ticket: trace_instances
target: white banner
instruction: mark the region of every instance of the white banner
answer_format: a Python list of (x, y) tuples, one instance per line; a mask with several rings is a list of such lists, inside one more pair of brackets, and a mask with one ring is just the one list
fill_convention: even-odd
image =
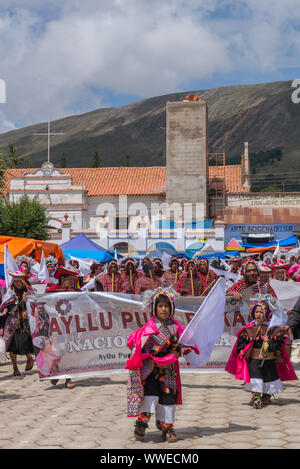
[[(129, 334), (144, 325), (150, 318), (150, 312), (145, 311), (140, 296), (94, 292), (67, 292), (31, 296), (27, 302), (27, 308), (40, 379), (62, 378), (80, 376), (86, 376), (98, 374), (105, 370), (123, 369), (129, 355), (127, 344)], [(196, 298), (179, 298), (177, 304), (176, 317), (185, 327), (195, 314), (204, 299)]]
[[(28, 297), (27, 308), (36, 356), (36, 361), (41, 379), (61, 378), (85, 376), (100, 374), (106, 370), (123, 370), (129, 354), (129, 350), (126, 345), (129, 334), (143, 326), (150, 318), (150, 312), (145, 310), (140, 296), (123, 294), (95, 292), (87, 292), (69, 293), (65, 292), (39, 295)], [(252, 295), (246, 291), (243, 303), (226, 297), (224, 319), (224, 328), (221, 336), (214, 345), (210, 356), (203, 357), (206, 363), (198, 368), (211, 369), (224, 369), (236, 339), (237, 331), (249, 322), (249, 302)], [(175, 318), (186, 328), (199, 309), (203, 301), (206, 301), (206, 307), (202, 309), (200, 326), (204, 335), (200, 340), (199, 345), (203, 344), (202, 356), (204, 349), (211, 351), (211, 345), (205, 345), (205, 334), (214, 329), (217, 338), (222, 330), (220, 305), (223, 298), (218, 294), (213, 300), (212, 305), (210, 297), (180, 297), (176, 299), (176, 307)], [(215, 286), (223, 284), (225, 280), (221, 279)], [(187, 364), (181, 367), (188, 368)]]

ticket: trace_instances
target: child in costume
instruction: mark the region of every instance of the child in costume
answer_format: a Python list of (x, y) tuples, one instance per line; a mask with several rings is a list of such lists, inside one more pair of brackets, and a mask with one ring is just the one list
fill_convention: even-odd
[(234, 374), (236, 379), (244, 380), (245, 384), (245, 390), (252, 393), (252, 397), (250, 403), (254, 408), (259, 409), (266, 405), (271, 404), (271, 396), (283, 391), (282, 381), (293, 380), (298, 380), (285, 349), (285, 343), (287, 338), (279, 327), (268, 328), (271, 318), (270, 297), (268, 294), (255, 300), (250, 306), (250, 314), (251, 322), (237, 333), (237, 340), (225, 369), (229, 373)]
[(156, 414), (156, 427), (162, 431), (162, 441), (174, 442), (178, 440), (173, 427), (174, 423), (176, 405), (181, 404), (181, 386), (178, 361), (178, 357), (194, 351), (199, 354), (197, 346), (185, 346), (178, 344), (178, 340), (184, 330), (183, 326), (173, 318), (175, 311), (174, 295), (166, 290), (157, 289), (150, 293), (151, 311), (152, 317), (142, 328), (132, 333), (129, 337), (127, 346), (132, 350), (131, 356), (127, 362), (125, 368), (130, 370), (129, 375), (127, 392), (128, 402), (128, 417), (137, 417), (134, 433), (136, 440), (143, 440), (148, 423), (152, 414)]

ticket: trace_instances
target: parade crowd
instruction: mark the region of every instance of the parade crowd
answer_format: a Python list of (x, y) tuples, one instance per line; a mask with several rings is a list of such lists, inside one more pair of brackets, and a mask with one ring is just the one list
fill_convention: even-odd
[[(152, 311), (151, 319), (141, 328), (130, 335), (128, 342), (131, 355), (125, 367), (129, 370), (128, 391), (128, 415), (137, 418), (133, 435), (138, 440), (143, 440), (151, 415), (156, 413), (156, 426), (162, 433), (162, 438), (169, 442), (178, 441), (173, 427), (175, 416), (175, 406), (181, 403), (181, 390), (178, 358), (192, 352), (199, 353), (197, 346), (179, 344), (178, 340), (184, 328), (174, 319), (175, 309), (175, 296), (207, 296), (221, 275), (226, 281), (226, 296), (242, 301), (244, 290), (252, 291), (253, 297), (249, 312), (250, 323), (241, 329), (225, 370), (245, 382), (245, 390), (251, 393), (251, 404), (256, 410), (270, 404), (272, 395), (283, 391), (282, 381), (297, 379), (287, 353), (286, 343), (299, 336), (300, 301), (288, 314), (289, 320), (285, 327), (269, 329), (273, 308), (272, 299), (277, 299), (276, 294), (270, 284), (270, 278), (287, 282), (300, 282), (300, 256), (282, 251), (278, 257), (268, 253), (262, 256), (234, 257), (226, 261), (217, 257), (210, 261), (203, 257), (193, 259), (170, 257), (167, 269), (161, 259), (146, 257), (139, 259), (128, 257), (120, 260), (112, 259), (108, 263), (92, 262), (89, 274), (83, 274), (80, 268), (80, 260), (70, 260), (61, 265), (53, 255), (45, 259), (39, 270), (34, 269), (35, 260), (26, 256), (19, 256), (16, 260), (18, 269), (9, 272), (11, 282), (9, 286), (2, 281), (2, 300), (0, 310), (0, 334), (1, 342), (12, 363), (14, 376), (21, 375), (17, 361), (18, 354), (27, 356), (25, 371), (32, 370), (34, 362), (34, 350), (26, 308), (26, 299), (35, 292), (35, 284), (45, 285), (45, 293), (90, 291), (144, 295), (151, 291), (149, 303)], [(67, 388), (74, 388), (76, 384), (69, 378), (64, 381)], [(47, 270), (47, 275), (39, 275), (43, 268)], [(58, 380), (52, 378), (51, 383), (56, 386)]]

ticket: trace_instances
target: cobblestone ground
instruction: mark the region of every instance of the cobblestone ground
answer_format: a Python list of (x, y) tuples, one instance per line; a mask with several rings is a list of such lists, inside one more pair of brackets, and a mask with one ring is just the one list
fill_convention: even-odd
[(285, 391), (276, 397), (271, 406), (258, 410), (252, 409), (249, 405), (250, 394), (245, 392), (241, 383), (226, 373), (182, 373), (183, 395), (183, 405), (177, 407), (175, 428), (180, 441), (170, 444), (161, 441), (160, 433), (152, 420), (144, 442), (136, 442), (133, 437), (134, 419), (126, 418), (126, 373), (111, 374), (89, 378), (74, 379), (76, 389), (65, 389), (63, 380), (53, 387), (48, 380), (40, 383), (35, 366), (30, 372), (24, 373), (25, 361), (20, 360), (21, 377), (12, 377), (12, 368), (10, 363), (0, 367), (0, 449), (10, 449), (14, 448), (97, 449), (134, 448), (145, 449), (175, 448), (186, 449), (209, 448), (213, 449), (258, 448), (300, 448), (300, 381), (285, 383)]

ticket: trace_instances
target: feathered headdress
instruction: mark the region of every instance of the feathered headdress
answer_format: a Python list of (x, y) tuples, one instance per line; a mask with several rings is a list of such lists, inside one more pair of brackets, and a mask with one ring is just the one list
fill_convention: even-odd
[(158, 288), (154, 290), (148, 290), (144, 292), (144, 296), (143, 303), (146, 309), (150, 306), (152, 315), (154, 316), (155, 314), (156, 304), (158, 300), (160, 300), (165, 297), (169, 302), (171, 307), (171, 311), (170, 316), (173, 316), (175, 313), (175, 298), (180, 296), (179, 295), (173, 288), (169, 287), (165, 288)]
[(29, 265), (30, 269), (34, 264), (35, 262), (33, 258), (28, 257), (24, 255), (20, 255), (22, 256), (17, 256), (16, 261), (17, 264), (19, 268), (23, 262), (25, 262)]
[(50, 263), (51, 263), (55, 266), (57, 266), (58, 262), (58, 260), (53, 256), (51, 255), (45, 259), (45, 261), (46, 265)]
[(264, 312), (265, 320), (270, 321), (274, 311), (276, 310), (276, 302), (272, 295), (268, 294), (258, 294), (254, 296), (256, 297), (251, 298), (250, 308), (249, 313), (251, 318), (254, 319), (254, 313), (255, 309), (257, 306), (261, 306)]
[(257, 269), (257, 270), (259, 274), (259, 265), (255, 260), (250, 257), (249, 258), (248, 257), (242, 267), (242, 272), (244, 277), (245, 277), (246, 269), (249, 263), (250, 265), (250, 263), (254, 264)]

